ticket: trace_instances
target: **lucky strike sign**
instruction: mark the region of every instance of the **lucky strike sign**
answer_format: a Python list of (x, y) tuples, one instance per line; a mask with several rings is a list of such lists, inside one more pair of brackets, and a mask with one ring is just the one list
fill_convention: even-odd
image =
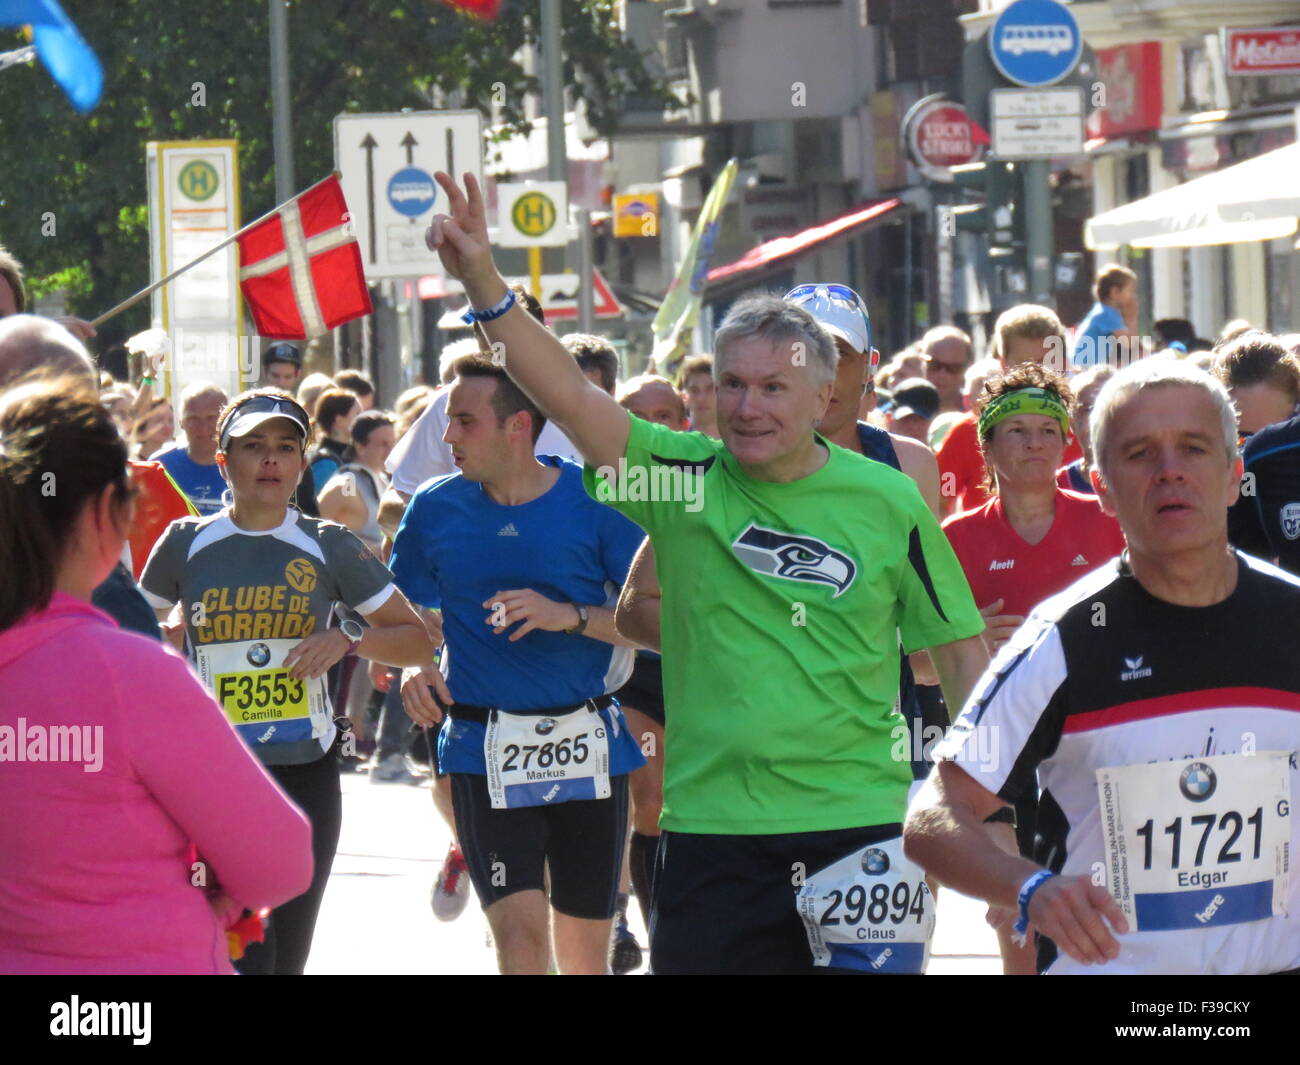
[(971, 120), (962, 105), (942, 98), (928, 97), (913, 106), (903, 120), (903, 137), (910, 157), (923, 174), (933, 180), (951, 181), (950, 167), (976, 161), (989, 137)]

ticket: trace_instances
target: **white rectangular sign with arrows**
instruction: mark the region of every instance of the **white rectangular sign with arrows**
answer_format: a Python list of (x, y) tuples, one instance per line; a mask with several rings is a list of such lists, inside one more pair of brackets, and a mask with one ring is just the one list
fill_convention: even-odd
[(459, 179), (468, 170), (483, 184), (483, 148), (482, 115), (476, 110), (371, 114), (340, 113), (334, 120), (335, 154), (344, 194), (355, 225), (367, 280), (442, 273), (440, 261), (425, 245), (424, 234), (433, 214), (446, 211), (445, 195), (432, 176), (437, 169), (447, 171)]

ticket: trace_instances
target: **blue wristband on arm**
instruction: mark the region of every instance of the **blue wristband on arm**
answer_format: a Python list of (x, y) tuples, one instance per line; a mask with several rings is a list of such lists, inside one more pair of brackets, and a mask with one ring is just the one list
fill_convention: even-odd
[(474, 310), (471, 306), (461, 317), (464, 322), (471, 325), (476, 322), (490, 321), (500, 317), (509, 311), (516, 304), (516, 297), (514, 291), (508, 288), (505, 297), (495, 305), (483, 311)]
[(1058, 874), (1044, 870), (1036, 873), (1027, 879), (1021, 888), (1018, 896), (1019, 910), (1019, 917), (1013, 927), (1015, 932), (1022, 935), (1027, 933), (1029, 920), (1028, 913), (1028, 908), (1033, 895), (1041, 885)]

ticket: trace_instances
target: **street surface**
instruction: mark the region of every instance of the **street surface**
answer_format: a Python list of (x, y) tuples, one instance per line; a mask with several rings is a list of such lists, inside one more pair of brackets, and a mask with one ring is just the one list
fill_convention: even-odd
[[(428, 787), (370, 783), (368, 775), (349, 773), (343, 774), (344, 816), (340, 845), (322, 907), (307, 973), (341, 975), (399, 974), (403, 975), (495, 974), (495, 953), (489, 945), (487, 923), (472, 895), (464, 914), (453, 923), (438, 922), (429, 907), (429, 890), (445, 856), (451, 834), (432, 806)], [(1000, 972), (995, 935), (984, 921), (985, 905), (948, 890), (941, 890), (936, 933), (929, 974), (996, 974)], [(629, 909), (629, 920), (643, 948), (648, 944), (635, 899)]]

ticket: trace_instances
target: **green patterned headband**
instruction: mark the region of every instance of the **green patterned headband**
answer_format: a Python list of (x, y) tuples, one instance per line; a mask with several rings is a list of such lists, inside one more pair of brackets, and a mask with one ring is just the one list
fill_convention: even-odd
[(988, 403), (978, 418), (978, 434), (981, 440), (987, 440), (998, 423), (1013, 415), (1032, 414), (1047, 416), (1055, 419), (1061, 427), (1063, 437), (1069, 437), (1069, 416), (1066, 408), (1057, 395), (1044, 389), (1036, 387), (1027, 387), (1000, 395)]

